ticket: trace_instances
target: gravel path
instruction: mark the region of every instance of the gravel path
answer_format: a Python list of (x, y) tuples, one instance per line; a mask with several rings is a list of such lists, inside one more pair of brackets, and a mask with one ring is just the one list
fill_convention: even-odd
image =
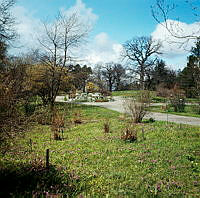
[[(172, 122), (185, 124), (194, 125), (200, 126), (200, 118), (191, 117), (181, 116), (169, 114), (159, 113), (153, 112), (149, 112), (147, 116), (145, 116), (145, 118), (149, 118), (151, 117), (155, 119), (155, 120), (166, 121)], [(124, 106), (124, 99), (120, 97), (114, 97), (114, 100), (116, 101), (110, 102), (100, 102), (96, 103), (92, 102), (85, 102), (81, 104), (84, 104), (89, 105), (98, 106), (106, 108), (117, 111), (121, 113), (125, 113)], [(65, 102), (64, 100), (64, 96), (58, 96), (56, 99), (57, 102)]]

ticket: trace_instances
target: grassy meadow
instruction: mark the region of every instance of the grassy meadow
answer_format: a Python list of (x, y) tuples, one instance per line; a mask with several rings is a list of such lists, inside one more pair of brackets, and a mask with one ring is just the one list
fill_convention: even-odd
[[(98, 107), (77, 105), (70, 106), (65, 104), (57, 106), (65, 117), (64, 140), (53, 140), (50, 124), (34, 124), (28, 132), (18, 138), (8, 151), (0, 156), (0, 181), (2, 189), (0, 192), (0, 197), (31, 197), (36, 196), (40, 192), (37, 197), (46, 197), (48, 193), (60, 197), (200, 197), (200, 128), (184, 125), (180, 125), (162, 122), (157, 122), (150, 123), (146, 122), (132, 126), (137, 133), (137, 141), (132, 142), (121, 140), (122, 133), (130, 123), (130, 119), (123, 115), (117, 112)], [(46, 149), (50, 149), (50, 170), (43, 170), (45, 165), (45, 155)], [(109, 121), (110, 130), (109, 134), (104, 132), (104, 124)], [(77, 115), (82, 124), (73, 124), (73, 120)], [(18, 181), (11, 180), (17, 177), (22, 180), (21, 185), (26, 185), (26, 190), (21, 186)], [(7, 187), (12, 194), (8, 194), (6, 187)], [(144, 130), (144, 137), (141, 131)], [(27, 169), (27, 166), (33, 167)]]

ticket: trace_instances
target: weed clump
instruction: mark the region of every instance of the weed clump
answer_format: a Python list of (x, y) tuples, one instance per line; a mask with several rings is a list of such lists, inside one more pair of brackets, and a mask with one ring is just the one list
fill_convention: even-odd
[(110, 121), (108, 120), (106, 121), (105, 121), (103, 125), (104, 127), (104, 133), (110, 133)]
[(137, 132), (136, 130), (130, 127), (127, 127), (122, 133), (121, 139), (125, 141), (128, 141), (133, 142), (137, 141), (138, 137)]
[(82, 118), (82, 115), (80, 111), (76, 111), (73, 116), (73, 122), (75, 125), (79, 124), (83, 124), (81, 123), (83, 122), (81, 116)]
[(147, 109), (150, 105), (151, 100), (151, 96), (150, 92), (145, 90), (140, 92), (133, 98), (127, 99), (124, 104), (127, 112), (130, 113), (131, 117), (133, 123), (141, 123), (142, 121), (142, 120), (147, 113)]
[(52, 128), (54, 139), (55, 140), (62, 140), (61, 135), (62, 132), (63, 134), (64, 122), (64, 115), (60, 113), (59, 114), (56, 110), (56, 112), (54, 112), (52, 119)]

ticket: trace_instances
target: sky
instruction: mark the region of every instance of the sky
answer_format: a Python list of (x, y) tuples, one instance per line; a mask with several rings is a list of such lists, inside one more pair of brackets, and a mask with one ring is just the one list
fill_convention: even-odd
[[(151, 7), (155, 4), (155, 0), (18, 0), (12, 10), (13, 14), (16, 18), (17, 22), (17, 30), (20, 36), (19, 42), (21, 47), (12, 51), (15, 53), (22, 52), (26, 52), (27, 50), (39, 48), (38, 37), (40, 37), (43, 31), (42, 26), (43, 21), (50, 23), (54, 20), (58, 12), (61, 11), (68, 13), (75, 11), (78, 12), (83, 20), (91, 24), (92, 28), (88, 38), (88, 42), (81, 47), (79, 51), (81, 59), (89, 64), (93, 65), (99, 62), (120, 62), (120, 55), (122, 46), (126, 41), (138, 36), (151, 36), (155, 39), (159, 39), (163, 44), (161, 58), (165, 60), (168, 66), (174, 69), (179, 69), (186, 66), (187, 59), (189, 49), (194, 45), (194, 41), (190, 41), (187, 46), (183, 48), (176, 42), (167, 42), (170, 40), (174, 41), (174, 38), (172, 38), (163, 26), (157, 23), (152, 16)], [(200, 25), (196, 20), (189, 6), (181, 0), (172, 0), (176, 3), (176, 8), (170, 19), (173, 22), (180, 21), (179, 25), (186, 32), (190, 32), (199, 27)], [(200, 5), (200, 0), (190, 0), (196, 3)]]

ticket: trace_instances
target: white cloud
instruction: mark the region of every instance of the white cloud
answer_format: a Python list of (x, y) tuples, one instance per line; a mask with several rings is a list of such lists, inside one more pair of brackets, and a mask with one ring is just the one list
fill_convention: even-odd
[(93, 9), (92, 8), (88, 8), (87, 9), (86, 4), (83, 3), (82, 0), (76, 0), (76, 4), (70, 8), (66, 10), (67, 9), (61, 8), (61, 11), (63, 14), (70, 15), (74, 13), (78, 14), (80, 19), (82, 23), (87, 24), (91, 26), (93, 26), (96, 22), (98, 20), (98, 16), (97, 15), (93, 13)]
[(90, 63), (91, 63), (95, 64), (99, 62), (104, 62), (102, 63), (111, 62), (116, 62), (119, 60), (121, 51), (122, 49), (122, 45), (113, 41), (109, 38), (108, 34), (104, 32), (102, 32), (95, 36), (94, 40), (89, 46), (88, 55), (84, 58)]
[[(31, 12), (23, 7), (21, 6), (15, 6), (13, 9), (13, 13), (18, 23), (16, 26), (17, 31), (20, 37), (18, 45), (22, 47), (18, 49), (13, 49), (12, 48), (11, 53), (24, 52), (30, 49), (33, 49), (40, 48), (40, 46), (38, 42), (38, 38), (42, 36), (44, 32), (43, 27), (43, 26), (40, 19), (35, 17), (33, 12)], [(68, 15), (72, 14), (73, 13), (77, 13), (79, 17), (81, 20), (80, 22), (88, 25), (88, 27), (92, 28), (99, 17), (95, 14), (94, 14), (92, 9), (91, 8), (87, 8), (85, 4), (81, 0), (77, 0), (75, 5), (71, 7), (68, 9), (61, 8), (60, 10), (63, 14)]]
[[(155, 30), (152, 34), (153, 39), (156, 39), (161, 41), (163, 46), (161, 50), (163, 54), (161, 57), (165, 59), (168, 62), (175, 68), (180, 68), (186, 66), (187, 58), (188, 55), (191, 48), (194, 44), (196, 40), (194, 39), (189, 39), (189, 40), (185, 38), (179, 39), (181, 38), (176, 38), (171, 34), (169, 32), (164, 26), (164, 23), (160, 23), (162, 24), (158, 24)], [(168, 20), (167, 23), (168, 23), (168, 27), (173, 31), (173, 33), (179, 36), (182, 36), (195, 34), (196, 36), (200, 36), (200, 32), (196, 31), (200, 29), (200, 23), (198, 22), (197, 22), (190, 24), (173, 20)]]
[[(38, 42), (38, 38), (43, 36), (43, 27), (40, 19), (35, 17), (35, 13), (28, 10), (21, 6), (15, 6), (13, 9), (13, 13), (16, 18), (18, 22), (16, 27), (20, 37), (18, 45), (22, 47), (18, 49), (12, 49), (11, 52), (15, 54), (21, 52), (25, 52), (30, 49), (36, 49), (41, 47)], [(95, 64), (99, 62), (104, 62), (118, 61), (122, 47), (122, 45), (116, 42), (112, 41), (109, 37), (107, 33), (103, 32), (95, 36), (93, 40), (82, 48), (80, 48), (75, 51), (75, 55), (85, 62), (92, 64)], [(76, 0), (76, 4), (68, 9), (62, 8), (60, 10), (62, 14), (69, 15), (73, 13), (77, 13), (82, 23), (86, 24), (92, 28), (95, 24), (99, 17), (93, 12), (92, 8), (88, 8), (83, 2), (82, 0)]]
[[(195, 39), (189, 39), (189, 40), (186, 38), (176, 38), (173, 36), (174, 34), (181, 36), (190, 35), (191, 35), (200, 28), (200, 23), (195, 22), (197, 23), (188, 24), (181, 22), (177, 21), (169, 20), (166, 22), (173, 28), (171, 28), (174, 33), (173, 35), (171, 34), (170, 33), (164, 26), (164, 23), (160, 24), (158, 24), (155, 30), (152, 34), (153, 39), (156, 39), (161, 41), (163, 45), (162, 50), (162, 51), (165, 55), (165, 56), (173, 58), (174, 57), (188, 53), (190, 50), (193, 45), (194, 47)], [(200, 36), (200, 32), (195, 32), (197, 36)]]
[[(19, 43), (16, 45), (21, 47), (18, 50), (19, 51), (24, 51), (28, 49), (33, 48), (37, 45), (37, 34), (42, 31), (42, 29), (41, 24), (39, 19), (33, 17), (33, 13), (31, 13), (23, 7), (21, 6), (15, 6), (12, 10), (17, 22), (16, 29), (20, 37), (19, 39)], [(13, 50), (12, 48), (12, 51), (16, 52), (17, 50), (15, 49)]]

